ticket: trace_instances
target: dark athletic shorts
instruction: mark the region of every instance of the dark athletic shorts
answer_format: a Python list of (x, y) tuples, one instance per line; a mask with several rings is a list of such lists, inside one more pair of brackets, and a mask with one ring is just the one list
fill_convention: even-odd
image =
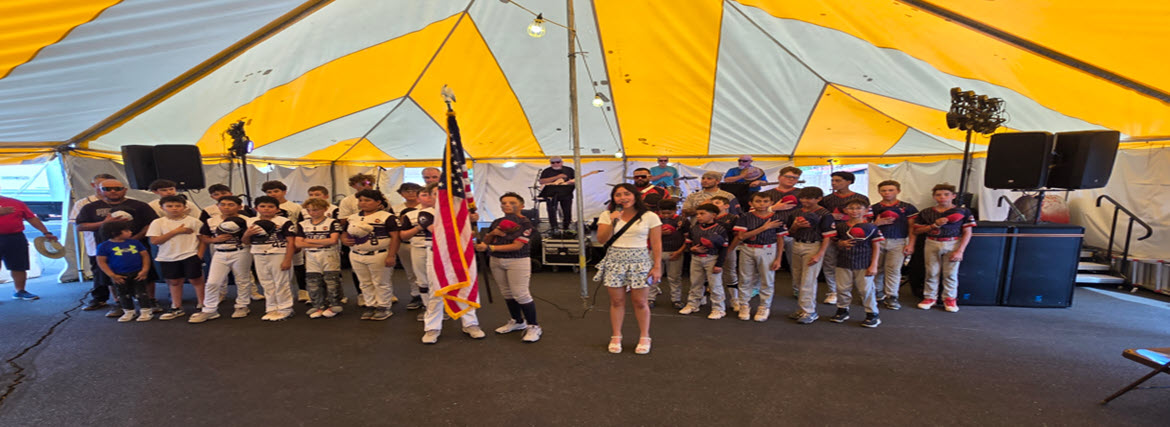
[(178, 261), (173, 261), (159, 262), (162, 277), (169, 280), (178, 279), (197, 279), (202, 278), (202, 262), (196, 254), (185, 259)]
[(27, 239), (23, 233), (0, 234), (0, 259), (5, 267), (10, 271), (27, 271), (30, 267), (30, 260), (28, 252), (29, 248), (29, 244)]

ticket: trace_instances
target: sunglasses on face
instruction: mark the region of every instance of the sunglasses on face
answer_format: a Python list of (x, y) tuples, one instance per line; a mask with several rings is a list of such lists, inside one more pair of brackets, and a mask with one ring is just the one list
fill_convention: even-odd
[(741, 159), (737, 161), (740, 163), (747, 163), (752, 161), (750, 160), (745, 160)]
[(125, 187), (102, 187), (102, 190), (108, 192), (116, 192), (125, 190)]
[(668, 162), (668, 159), (659, 159), (656, 161), (661, 162)]
[(551, 161), (550, 164), (561, 164), (564, 162), (560, 161)]
[(635, 175), (634, 178), (637, 179), (647, 179), (650, 177), (647, 175)]

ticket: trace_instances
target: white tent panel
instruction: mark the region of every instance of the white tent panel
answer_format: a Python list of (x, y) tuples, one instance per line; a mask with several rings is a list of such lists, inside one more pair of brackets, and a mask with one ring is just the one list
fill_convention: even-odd
[(376, 147), (398, 159), (442, 159), (447, 137), (445, 122), (441, 128), (413, 99), (408, 98), (390, 114), (388, 118), (375, 128), (368, 138)]
[(712, 116), (709, 154), (726, 154), (730, 155), (771, 153), (792, 154), (804, 127), (819, 99), (824, 82), (745, 19), (742, 15), (730, 8), (724, 8), (722, 34), (719, 49)]
[[(482, 1), (474, 4), (470, 11), (473, 20), (523, 108), (534, 134), (545, 154), (571, 155), (570, 135), (567, 30), (550, 23), (544, 24), (548, 35), (539, 39), (531, 38), (524, 30), (534, 19), (531, 14), (512, 5)], [(620, 150), (615, 140), (616, 128), (612, 110), (594, 108), (591, 104), (595, 93), (600, 91), (609, 96), (608, 89), (601, 86), (595, 89), (586, 68), (586, 62), (595, 79), (602, 80), (606, 78), (600, 47), (589, 1), (576, 1), (575, 6), (578, 35), (584, 55), (580, 55), (577, 64), (582, 153), (587, 154), (609, 154)], [(542, 13), (547, 20), (567, 24), (565, 2), (560, 0), (524, 1), (525, 7)]]
[[(381, 2), (353, 0), (335, 1), (245, 52), (225, 65), (115, 130), (95, 141), (91, 147), (116, 150), (124, 141), (159, 141), (154, 143), (175, 143), (161, 141), (159, 137), (180, 135), (189, 142), (197, 141), (207, 130), (208, 125), (278, 86), (286, 84), (308, 72), (341, 57), (421, 29), (427, 25), (464, 11), (467, 1)], [(387, 16), (409, 16), (416, 19), (386, 19)], [(184, 120), (172, 120), (181, 116)]]
[(832, 82), (940, 110), (947, 111), (950, 105), (949, 91), (953, 86), (1004, 99), (1010, 119), (1006, 125), (1014, 129), (1059, 131), (1101, 129), (1102, 127), (1056, 112), (1012, 90), (977, 80), (961, 78), (940, 71), (931, 65), (897, 50), (880, 48), (846, 33), (801, 21), (777, 18), (760, 9), (744, 6), (736, 6), (779, 42), (825, 78)]
[(893, 147), (892, 147), (884, 154), (890, 156), (908, 154), (937, 153), (960, 153), (963, 151), (961, 147), (955, 147), (957, 143), (946, 139), (940, 138), (924, 133), (913, 128), (908, 128), (906, 132)]
[[(274, 0), (262, 2), (231, 0), (210, 0), (195, 2), (180, 0), (143, 0), (122, 2), (105, 10), (99, 18), (75, 28), (62, 40), (47, 46), (32, 60), (15, 68), (10, 75), (0, 81), (0, 141), (65, 141), (92, 126), (253, 32), (261, 25), (276, 19), (299, 5), (301, 0)], [(182, 117), (191, 110), (183, 109), (183, 114), (155, 117), (168, 119), (154, 121), (163, 126), (174, 125), (173, 117)], [(138, 143), (155, 140), (135, 133), (133, 138), (122, 140)]]

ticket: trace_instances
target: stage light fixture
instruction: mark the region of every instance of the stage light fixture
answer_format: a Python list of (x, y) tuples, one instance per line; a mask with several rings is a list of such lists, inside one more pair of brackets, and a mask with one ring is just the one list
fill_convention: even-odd
[(542, 14), (538, 14), (532, 23), (528, 26), (527, 31), (529, 35), (535, 38), (540, 38), (544, 36), (546, 32), (544, 26), (544, 20)]
[(614, 154), (615, 159), (616, 158), (621, 159), (624, 157), (623, 152), (619, 151)]

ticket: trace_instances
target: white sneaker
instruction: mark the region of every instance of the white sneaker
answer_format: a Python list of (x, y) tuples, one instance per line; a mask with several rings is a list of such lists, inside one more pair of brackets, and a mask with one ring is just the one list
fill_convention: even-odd
[(325, 309), (320, 311), (320, 315), (323, 317), (327, 318), (331, 318), (336, 316), (341, 313), (333, 311), (330, 307)]
[(425, 331), (424, 335), (421, 340), (423, 344), (436, 344), (441, 333), (441, 331), (437, 330), (428, 330), (430, 331)]
[(770, 313), (770, 308), (759, 308), (753, 320), (757, 322), (763, 322), (769, 319)]
[(251, 310), (247, 307), (240, 307), (236, 308), (230, 318), (237, 318), (235, 319), (247, 317)]
[(522, 340), (524, 342), (536, 342), (540, 340), (542, 334), (542, 330), (540, 326), (536, 325), (532, 325), (527, 327)]
[(708, 317), (706, 318), (714, 320), (721, 319), (726, 316), (725, 315), (725, 311), (721, 310), (712, 310)]
[(217, 312), (213, 312), (209, 313), (200, 311), (196, 313), (192, 314), (187, 323), (202, 323), (209, 320), (213, 320), (219, 318), (220, 314)]
[(297, 300), (302, 302), (310, 300), (309, 299), (309, 295), (307, 291), (305, 290), (298, 290), (297, 295)]
[(251, 295), (251, 300), (257, 300), (257, 301), (266, 299), (265, 298), (265, 296), (257, 291), (256, 290), (252, 290)]
[(462, 328), (463, 332), (467, 334), (470, 337), (474, 339), (481, 339), (486, 336), (482, 329), (477, 325), (473, 325)]
[(307, 314), (309, 318), (314, 319), (319, 318), (323, 316), (322, 312), (324, 311), (314, 308), (309, 310)]
[(121, 323), (133, 321), (135, 319), (136, 313), (133, 309), (129, 310), (124, 310), (123, 314), (116, 320)]
[(750, 310), (750, 306), (746, 304), (742, 305), (734, 306), (738, 313), (738, 318), (745, 321), (750, 320), (751, 316)]
[(829, 293), (826, 297), (823, 302), (825, 304), (833, 305), (837, 304), (837, 295), (834, 293)]
[(679, 314), (686, 315), (700, 311), (699, 310), (699, 308), (695, 306), (689, 304), (682, 308), (679, 312)]
[(345, 297), (343, 296), (340, 301), (341, 305), (342, 303), (343, 305), (348, 303), (348, 297)]
[(391, 298), (391, 303), (393, 304), (398, 302), (399, 300), (397, 296), (392, 295)]
[(144, 322), (149, 321), (153, 319), (153, 309), (144, 309), (140, 310), (141, 314), (139, 316), (136, 320), (139, 322)]
[(498, 334), (506, 334), (515, 331), (525, 330), (529, 326), (523, 322), (517, 322), (513, 319), (509, 319), (506, 324), (494, 330)]

